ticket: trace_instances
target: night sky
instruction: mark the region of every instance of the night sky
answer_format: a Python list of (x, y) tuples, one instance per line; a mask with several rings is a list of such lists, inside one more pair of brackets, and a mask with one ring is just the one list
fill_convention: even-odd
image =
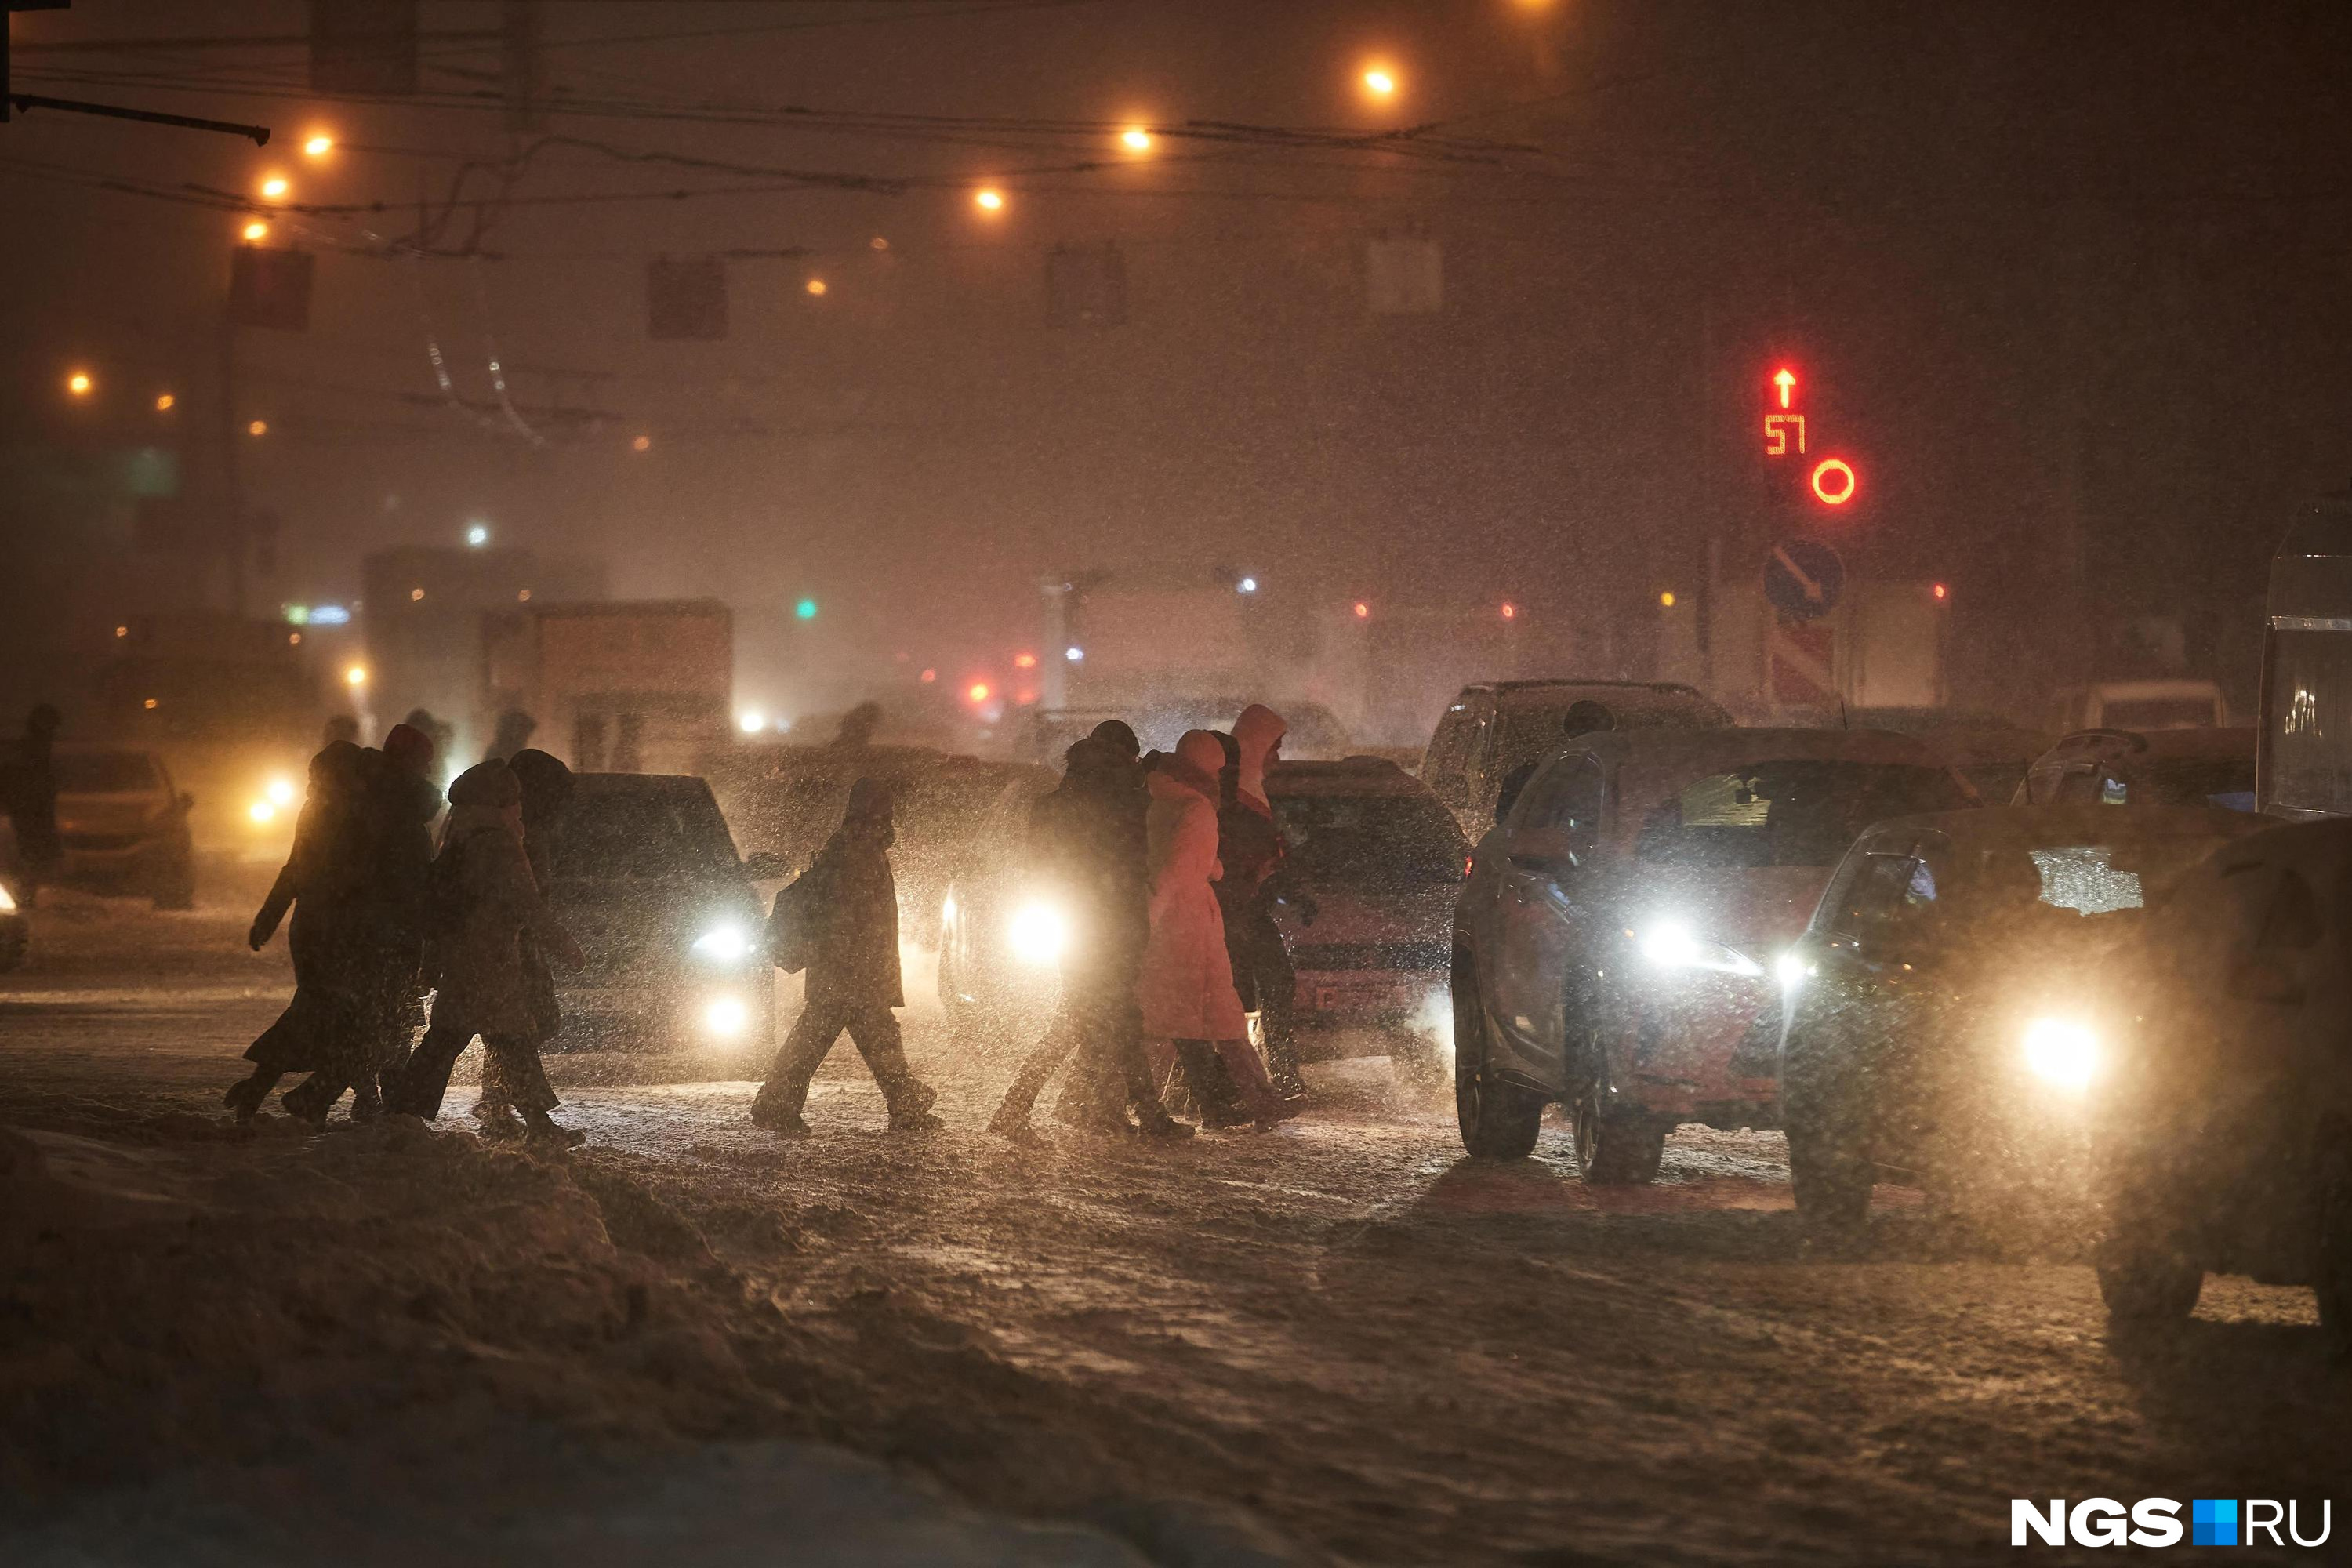
[[(455, 543), (478, 516), (506, 543), (604, 557), (617, 594), (720, 595), (747, 626), (746, 673), (787, 704), (1003, 657), (1031, 637), (1040, 573), (1245, 564), (1292, 606), (1513, 599), (1567, 668), (1643, 647), (1661, 588), (1695, 589), (1710, 536), (1736, 561), (1778, 529), (1750, 439), (1770, 369), (1791, 363), (1867, 489), (1832, 531), (1855, 570), (1951, 584), (1958, 703), (2030, 709), (2054, 679), (2124, 671), (2120, 637), (2138, 616), (2179, 620), (2193, 668), (2250, 695), (2263, 563), (2297, 500), (2352, 479), (2352, 152), (2344, 88), (2352, 10), (2336, 5), (1707, 4), (1620, 0), (1389, 5), (1153, 0), (544, 6), (539, 128), (508, 128), (495, 36), (500, 6), (426, 1), (415, 99), (338, 101), (308, 91), (305, 5), (79, 3), (12, 20), (16, 89), (270, 124), (272, 143), (38, 111), (0, 128), (0, 468), (7, 700), (20, 701), (101, 616), (169, 605), (190, 577), (131, 552), (113, 500), (46, 479), (67, 457), (176, 447), (194, 495), (214, 494), (222, 298), (245, 200), (278, 171), (299, 204), (381, 210), (274, 214), (272, 237), (319, 257), (308, 332), (239, 332), (235, 422), (268, 421), (237, 452), (248, 502), (283, 516), (275, 572), (251, 585), (255, 607), (357, 594), (359, 556), (388, 542)], [(648, 341), (646, 262), (732, 251), (723, 342)], [(1125, 262), (1129, 320), (1106, 329), (1048, 325), (1047, 252), (1107, 241)], [(1423, 233), (1443, 247), (1444, 309), (1414, 317), (1367, 313), (1365, 240)], [(68, 53), (47, 44), (238, 35), (281, 40), (250, 47)], [(1396, 73), (1394, 99), (1370, 102), (1359, 79), (1374, 63)], [(442, 398), (427, 350), (437, 342), (464, 407)], [(1160, 130), (1141, 156), (1116, 142), (1129, 123)], [(99, 378), (95, 398), (63, 394), (74, 367)], [(825, 614), (781, 637), (803, 594)], [(340, 145), (316, 161), (299, 143), (316, 128)]]

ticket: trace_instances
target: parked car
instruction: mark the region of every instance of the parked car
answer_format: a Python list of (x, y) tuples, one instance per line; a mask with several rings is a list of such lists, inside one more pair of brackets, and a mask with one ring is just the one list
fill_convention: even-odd
[(58, 822), (63, 851), (60, 880), (93, 890), (142, 894), (161, 909), (182, 910), (193, 907), (194, 896), (194, 854), (187, 818), (194, 798), (176, 790), (162, 758), (150, 751), (91, 742), (58, 742), (54, 750)]
[(1839, 864), (1805, 933), (1778, 961), (1783, 1000), (1777, 1079), (1797, 1207), (1808, 1215), (1846, 1225), (1862, 1219), (1876, 1181), (1919, 1186), (2016, 1209), (2032, 1203), (2065, 1209), (2083, 1201), (2088, 1102), (2115, 1071), (2100, 1016), (2099, 964), (2197, 863), (2230, 839), (2261, 829), (2260, 819), (2211, 806), (2154, 806), (2127, 811), (2076, 805), (2011, 806), (1895, 819), (1869, 828)]
[(2352, 819), (2282, 826), (2225, 846), (2188, 876), (2136, 943), (2118, 994), (2130, 1004), (2114, 1018), (2128, 1064), (2098, 1086), (2102, 1113), (2095, 1131), (2105, 1223), (2095, 1258), (2100, 1289), (2115, 1321), (2142, 1323), (2186, 1318), (2194, 1309), (2206, 1272), (2239, 1273), (2267, 1283), (2313, 1285), (2323, 1330), (2338, 1353), (2352, 1352), (2352, 1058), (2345, 1045), (2352, 1031)]
[(2058, 733), (2103, 728), (2145, 731), (2228, 726), (2231, 721), (2227, 701), (2218, 684), (2209, 679), (2168, 679), (2110, 681), (2067, 688), (2055, 694), (2048, 728)]
[(1464, 1144), (1473, 1154), (1514, 1159), (1531, 1152), (1545, 1104), (1558, 1100), (1571, 1110), (1580, 1167), (1591, 1183), (1646, 1182), (1657, 1173), (1666, 1133), (1681, 1121), (1732, 1128), (1776, 1122), (1774, 1066), (1780, 1001), (1770, 976), (1780, 950), (1804, 930), (1833, 867), (1871, 823), (1970, 805), (1967, 789), (1921, 742), (1881, 731), (1769, 729), (1650, 730), (1593, 733), (1571, 743), (1534, 775), (1506, 820), (1481, 839), (1454, 916), (1453, 966), (1457, 1109)]
[(953, 864), (940, 904), (937, 989), (951, 1031), (967, 1043), (1029, 1045), (1041, 1037), (1059, 1003), (1059, 960), (1069, 933), (1066, 916), (1050, 892), (1034, 879), (1027, 828), (1034, 804), (1057, 785), (1058, 774), (1041, 767), (1019, 765), (1001, 786)]
[(553, 910), (584, 951), (583, 968), (556, 975), (564, 1024), (555, 1047), (698, 1045), (752, 1052), (767, 1048), (772, 1035), (774, 979), (764, 941), (764, 910), (755, 882), (780, 878), (785, 868), (771, 855), (742, 858), (706, 782), (692, 776), (592, 773), (577, 774), (573, 795), (553, 847), (550, 896)]
[(2252, 728), (2207, 728), (2134, 731), (2108, 729), (2085, 730), (2066, 736), (2035, 759), (2011, 798), (2018, 805), (2084, 802), (2109, 805), (2217, 805), (2248, 814), (2255, 810), (2256, 733)]
[(1731, 716), (1693, 687), (1677, 683), (1561, 679), (1486, 682), (1464, 688), (1441, 718), (1422, 762), (1419, 777), (1454, 815), (1465, 834), (1475, 840), (1493, 823), (1506, 783), (1523, 769), (1553, 754), (1570, 741), (1565, 724), (1570, 709), (1580, 702), (1598, 703), (1608, 711), (1612, 727), (1620, 731), (1719, 728), (1732, 724)]
[(1392, 763), (1365, 756), (1335, 763), (1280, 763), (1266, 775), (1269, 800), (1288, 850), (1275, 881), (1276, 916), (1297, 976), (1289, 1020), (1302, 1061), (1386, 1054), (1404, 1079), (1434, 1085), (1450, 1068), (1449, 1031), (1439, 1026), (1448, 978), (1450, 918), (1464, 876), (1467, 846), (1454, 820), (1423, 784)]

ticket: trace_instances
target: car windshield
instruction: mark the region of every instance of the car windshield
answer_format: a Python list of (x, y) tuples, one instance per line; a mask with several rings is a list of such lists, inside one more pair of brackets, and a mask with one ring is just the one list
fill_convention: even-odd
[[(1498, 756), (1506, 769), (1549, 755), (1570, 741), (1564, 720), (1573, 699), (1563, 696), (1557, 704), (1505, 710), (1498, 716)], [(1629, 731), (1707, 727), (1702, 713), (1647, 692), (1630, 699), (1597, 699), (1611, 712), (1616, 729)]]
[(2221, 841), (2200, 834), (2158, 838), (2135, 837), (2097, 844), (1996, 845), (1956, 848), (1938, 841), (1912, 855), (1874, 851), (1855, 858), (1831, 893), (1830, 903), (1837, 928), (1868, 941), (1956, 941), (1968, 934), (2057, 913), (2087, 919), (2143, 910)]
[(1465, 850), (1454, 816), (1435, 798), (1417, 794), (1371, 795), (1277, 795), (1272, 805), (1287, 845), (1289, 867), (1309, 879), (1332, 882), (1378, 880), (1388, 882), (1460, 881)]
[(58, 752), (53, 759), (58, 791), (61, 794), (134, 793), (157, 789), (159, 782), (153, 760), (144, 752)]
[(561, 880), (692, 879), (735, 875), (741, 865), (721, 814), (706, 791), (676, 789), (606, 790), (581, 789), (567, 812), (555, 846), (555, 876)]
[(1934, 766), (1824, 760), (1763, 762), (1681, 782), (1643, 817), (1634, 852), (1637, 858), (1652, 864), (1731, 868), (1835, 865), (1868, 825), (1888, 818), (1957, 809), (1970, 804), (1950, 774)]
[(2107, 728), (2140, 731), (2212, 727), (2216, 722), (2215, 705), (2210, 698), (2194, 697), (2109, 700), (2101, 704), (2101, 723)]

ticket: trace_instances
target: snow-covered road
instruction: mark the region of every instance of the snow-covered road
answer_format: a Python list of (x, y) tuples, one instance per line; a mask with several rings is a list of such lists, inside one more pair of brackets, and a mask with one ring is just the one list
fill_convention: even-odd
[[(1012, 1064), (957, 1055), (932, 1016), (909, 1017), (910, 1054), (941, 1087), (946, 1132), (896, 1138), (845, 1040), (817, 1086), (808, 1141), (780, 1142), (746, 1125), (751, 1083), (673, 1058), (562, 1058), (554, 1075), (591, 1142), (569, 1163), (622, 1238), (609, 1194), (618, 1183), (664, 1226), (690, 1226), (763, 1320), (761, 1377), (824, 1436), (936, 1477), (971, 1501), (1020, 1515), (1116, 1519), (1145, 1499), (1188, 1498), (1249, 1511), (1304, 1547), (1365, 1563), (1979, 1563), (2008, 1553), (2011, 1498), (2347, 1497), (2352, 1459), (2337, 1441), (2352, 1376), (2323, 1362), (2307, 1293), (2216, 1279), (2187, 1332), (2143, 1345), (2110, 1342), (2091, 1276), (2064, 1244), (1990, 1238), (1886, 1192), (1864, 1239), (1825, 1247), (1791, 1213), (1778, 1138), (1685, 1130), (1657, 1186), (1601, 1193), (1580, 1184), (1557, 1126), (1530, 1162), (1500, 1167), (1464, 1158), (1446, 1106), (1401, 1092), (1379, 1060), (1318, 1069), (1316, 1109), (1273, 1134), (1223, 1133), (1178, 1144), (1107, 1141), (1055, 1128), (1032, 1150), (980, 1131)], [(167, 917), (95, 902), (61, 911), (27, 972), (0, 978), (0, 1122), (165, 1142), (237, 1072), (235, 1058), (282, 1000), (283, 960), (244, 953), (234, 910)]]

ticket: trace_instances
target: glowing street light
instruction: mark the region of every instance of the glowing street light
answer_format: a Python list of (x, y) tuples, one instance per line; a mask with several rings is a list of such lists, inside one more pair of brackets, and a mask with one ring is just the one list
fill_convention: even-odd
[(1139, 126), (1125, 129), (1119, 135), (1120, 144), (1129, 153), (1141, 153), (1149, 152), (1153, 144), (1153, 139), (1147, 130)]
[(266, 420), (256, 419), (249, 422), (247, 427), (248, 437), (258, 437), (266, 436), (269, 430)]
[(1676, 605), (1676, 595), (1671, 591), (1663, 591), (1659, 596), (1659, 603), (1662, 607), (1671, 608)]
[(249, 243), (257, 243), (267, 238), (269, 232), (268, 224), (256, 219), (245, 225), (241, 231), (242, 238)]
[(490, 536), (489, 530), (486, 524), (479, 522), (475, 522), (468, 527), (466, 533), (466, 541), (469, 547), (481, 548), (487, 545)]
[(1259, 585), (1258, 580), (1253, 575), (1244, 575), (1235, 583), (1236, 591), (1244, 595), (1254, 595), (1258, 591)]
[(77, 398), (88, 397), (95, 387), (92, 378), (87, 372), (76, 371), (68, 377), (66, 386), (69, 395)]
[(1038, 661), (1034, 653), (1022, 652), (1015, 656), (1013, 662), (1016, 668), (1025, 670), (1036, 668)]
[(369, 679), (369, 672), (363, 665), (354, 664), (347, 668), (343, 675), (347, 684), (355, 689), (364, 687)]
[(822, 297), (828, 292), (828, 285), (822, 278), (810, 278), (804, 284), (805, 290), (810, 296)]
[(1389, 69), (1381, 66), (1365, 69), (1360, 79), (1365, 89), (1375, 97), (1384, 99), (1391, 97), (1397, 92), (1399, 84), (1396, 76)]
[(975, 681), (968, 688), (966, 695), (971, 701), (975, 704), (986, 703), (992, 694), (992, 688), (986, 681)]
[(983, 187), (974, 194), (973, 200), (980, 208), (992, 213), (1000, 211), (1005, 206), (1005, 197), (1001, 191), (993, 187)]
[(331, 136), (321, 132), (310, 136), (302, 144), (302, 151), (306, 155), (316, 158), (323, 156), (332, 150), (335, 144)]
[(1075, 645), (1065, 648), (1065, 658), (1067, 662), (1074, 663), (1083, 662), (1086, 656), (1083, 647)]
[(649, 436), (644, 435), (639, 435), (633, 439), (631, 445), (634, 451), (640, 453), (649, 450), (652, 444)]
[(175, 406), (176, 401), (174, 395), (167, 392), (158, 395), (153, 405), (158, 412), (169, 412)]
[(282, 175), (273, 174), (264, 179), (259, 187), (260, 194), (266, 200), (283, 201), (290, 193), (290, 182)]
[(738, 722), (740, 729), (745, 734), (757, 734), (767, 727), (766, 716), (758, 710), (747, 710), (739, 716)]

